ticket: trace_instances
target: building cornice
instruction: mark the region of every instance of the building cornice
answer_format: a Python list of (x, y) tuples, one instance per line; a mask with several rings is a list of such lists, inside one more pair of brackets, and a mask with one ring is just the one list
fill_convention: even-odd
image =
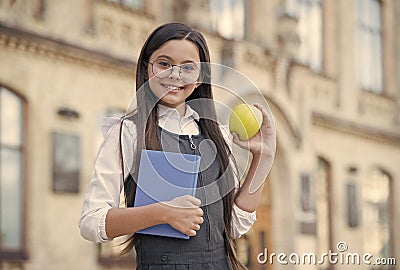
[(400, 146), (400, 133), (385, 130), (378, 128), (365, 125), (342, 119), (337, 118), (332, 116), (317, 112), (312, 112), (312, 119), (313, 125), (324, 128), (348, 134), (368, 140), (391, 145)]
[(61, 39), (57, 39), (27, 30), (12, 26), (8, 26), (0, 21), (0, 47), (3, 47), (18, 50), (54, 59), (73, 63), (79, 65), (88, 66), (102, 70), (109, 70), (129, 76), (133, 76), (135, 72), (136, 62), (127, 59), (116, 57), (107, 53), (86, 48)]

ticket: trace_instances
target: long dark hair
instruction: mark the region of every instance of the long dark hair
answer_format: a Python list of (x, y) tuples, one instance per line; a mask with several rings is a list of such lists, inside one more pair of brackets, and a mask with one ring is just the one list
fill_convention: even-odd
[[(218, 161), (221, 169), (220, 174), (225, 176), (225, 181), (231, 182), (228, 186), (234, 186), (233, 169), (229, 160), (231, 152), (221, 132), (217, 119), (213, 100), (213, 96), (210, 81), (210, 59), (208, 47), (202, 34), (186, 24), (178, 23), (169, 23), (160, 26), (153, 31), (148, 38), (143, 46), (137, 63), (136, 80), (136, 93), (137, 107), (134, 112), (124, 117), (124, 119), (130, 119), (136, 124), (137, 134), (137, 138), (136, 157), (139, 157), (142, 149), (146, 149), (161, 150), (161, 144), (160, 139), (157, 134), (158, 124), (158, 107), (154, 105), (157, 103), (158, 99), (149, 88), (148, 83), (148, 61), (151, 55), (166, 42), (170, 40), (187, 40), (193, 42), (198, 48), (201, 64), (202, 82), (197, 88), (185, 101), (193, 101), (201, 99), (201, 102), (194, 102), (190, 106), (200, 114), (199, 126), (206, 139), (210, 139), (215, 143)], [(233, 240), (231, 236), (231, 232), (232, 212), (235, 196), (234, 190), (229, 190), (223, 197), (225, 239), (229, 260), (234, 270), (239, 270), (246, 269), (238, 259), (235, 252)], [(136, 167), (133, 174), (128, 175), (124, 185), (126, 204), (129, 207), (133, 207), (136, 190), (136, 182), (139, 162), (135, 162)], [(136, 238), (134, 234), (128, 241), (128, 245), (124, 249), (123, 253), (129, 252), (134, 246), (136, 242)], [(121, 148), (121, 164), (122, 170), (124, 173), (124, 163)]]

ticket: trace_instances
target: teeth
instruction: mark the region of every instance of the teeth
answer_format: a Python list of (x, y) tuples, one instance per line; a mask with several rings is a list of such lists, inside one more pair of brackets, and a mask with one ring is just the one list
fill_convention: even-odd
[(182, 88), (180, 87), (178, 87), (170, 85), (164, 85), (164, 87), (170, 90), (178, 90)]

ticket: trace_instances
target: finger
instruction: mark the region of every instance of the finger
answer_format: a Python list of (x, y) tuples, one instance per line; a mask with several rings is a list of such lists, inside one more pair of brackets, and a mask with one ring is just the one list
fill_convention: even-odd
[(203, 224), (204, 220), (202, 217), (199, 217), (196, 221), (197, 224)]
[(194, 224), (193, 228), (195, 231), (199, 231), (200, 229), (200, 225), (198, 224)]
[(201, 204), (201, 200), (192, 196), (188, 195), (187, 196), (186, 194), (185, 199), (191, 203), (195, 206), (200, 206)]
[(203, 210), (200, 208), (198, 208), (197, 213), (196, 213), (198, 217), (202, 218), (203, 214)]
[(197, 234), (195, 230), (189, 230), (187, 234), (189, 236), (196, 236), (196, 234)]

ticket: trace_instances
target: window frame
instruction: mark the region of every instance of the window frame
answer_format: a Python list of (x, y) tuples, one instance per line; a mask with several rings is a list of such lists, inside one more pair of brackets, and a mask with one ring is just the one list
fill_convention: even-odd
[[(82, 159), (81, 138), (79, 134), (61, 131), (59, 130), (53, 130), (50, 135), (51, 139), (50, 139), (52, 151), (52, 171), (52, 189), (53, 193), (58, 195), (65, 194), (78, 194), (80, 190), (80, 180), (82, 173)], [(64, 167), (57, 157), (60, 155), (60, 152), (63, 153), (64, 160), (63, 161), (67, 160), (67, 164), (71, 162), (71, 159), (77, 163), (75, 170), (66, 172)], [(65, 153), (66, 146), (65, 141), (67, 141), (71, 144), (72, 140), (73, 147), (70, 145), (67, 145), (69, 149), (74, 149), (69, 151), (69, 155)], [(73, 151), (73, 154), (70, 153)], [(67, 176), (65, 175), (67, 172)]]
[[(357, 49), (361, 40), (359, 36), (361, 32), (366, 34), (365, 25), (361, 26), (360, 23), (358, 4), (359, 0), (355, 0), (355, 18), (356, 28), (355, 43), (354, 41), (356, 54), (355, 53), (356, 61), (356, 81), (357, 87), (363, 91), (378, 95), (386, 95), (385, 86), (385, 80), (384, 76), (385, 72), (384, 68), (385, 64), (385, 54), (384, 23), (384, 9), (382, 0), (366, 0), (369, 1), (374, 1), (378, 4), (380, 8), (379, 19), (380, 30), (379, 34), (380, 40), (380, 72), (381, 74), (380, 89), (374, 89), (370, 85), (365, 87), (361, 81), (361, 77), (366, 77), (365, 75), (369, 76), (373, 73), (376, 73), (370, 71), (366, 74), (362, 74), (360, 70), (360, 66), (365, 66), (366, 64), (360, 62), (360, 58), (365, 58), (360, 55)], [(368, 31), (368, 38), (370, 38), (372, 34), (371, 31)], [(372, 53), (369, 49), (367, 53)], [(366, 27), (370, 29), (370, 26)], [(370, 58), (374, 58), (371, 55)], [(367, 66), (372, 66), (371, 64)]]
[[(297, 33), (299, 40), (299, 46), (294, 57), (297, 62), (308, 67), (313, 71), (319, 73), (323, 73), (324, 69), (325, 69), (324, 54), (325, 47), (324, 36), (325, 25), (324, 18), (326, 10), (324, 8), (324, 0), (285, 0), (284, 9), (284, 14), (290, 17), (295, 19), (297, 22)], [(300, 13), (301, 8), (305, 5), (310, 6), (319, 5), (320, 17), (320, 24), (319, 49), (318, 56), (319, 60), (317, 64), (315, 65), (313, 57), (305, 56), (304, 58), (302, 55), (302, 39), (303, 37), (301, 32), (299, 29), (299, 25), (302, 17)], [(307, 45), (314, 44), (310, 40), (310, 34), (305, 35), (307, 52), (314, 50)], [(308, 26), (311, 23), (307, 23)]]
[[(20, 248), (15, 250), (5, 248), (4, 249), (0, 243), (0, 261), (25, 261), (29, 259), (27, 248), (27, 241), (26, 243), (27, 235), (27, 193), (27, 169), (28, 165), (26, 161), (27, 161), (27, 155), (28, 150), (27, 143), (27, 137), (28, 123), (27, 119), (28, 115), (27, 108), (27, 101), (24, 96), (20, 94), (11, 87), (0, 83), (0, 91), (9, 91), (13, 95), (17, 97), (21, 103), (21, 144), (18, 148), (21, 155), (21, 187), (22, 191), (21, 198), (21, 205), (20, 214), (21, 222), (20, 231), (21, 243)], [(0, 149), (1, 147), (1, 141), (0, 143)], [(1, 129), (1, 122), (0, 127)]]
[[(211, 28), (214, 32), (228, 40), (246, 40), (246, 26), (248, 26), (248, 22), (246, 17), (247, 13), (248, 7), (245, 0), (228, 0), (229, 6), (224, 6), (225, 2), (221, 2), (217, 0), (211, 0), (209, 3), (211, 19)], [(225, 8), (229, 7), (229, 15), (230, 23), (234, 23), (236, 21), (234, 18), (234, 1), (240, 1), (242, 5), (242, 9), (243, 13), (242, 14), (243, 18), (242, 27), (241, 25), (242, 30), (239, 35), (235, 34), (239, 32), (232, 29), (228, 32), (230, 33), (225, 33), (220, 30), (221, 21), (224, 19), (220, 18), (215, 18), (215, 14)], [(215, 3), (224, 3), (221, 10), (215, 10)]]
[[(333, 237), (333, 200), (332, 202), (333, 196), (333, 179), (332, 175), (333, 169), (332, 164), (325, 158), (321, 156), (317, 156), (317, 160), (318, 172), (322, 166), (326, 169), (325, 190), (327, 197), (326, 201), (328, 214), (327, 215), (328, 220), (326, 225), (328, 230), (327, 234), (328, 238), (328, 246), (329, 250), (334, 250)], [(315, 198), (315, 212), (317, 220), (316, 221), (316, 229), (318, 230), (318, 219), (319, 219), (317, 209), (317, 202), (318, 198), (316, 196), (316, 190), (314, 190)], [(319, 244), (318, 240), (319, 236), (317, 230), (316, 234), (317, 240), (317, 252), (320, 252), (318, 245)], [(328, 266), (324, 269), (332, 269), (332, 266)], [(316, 177), (315, 181), (319, 181), (318, 177)], [(317, 184), (316, 182), (313, 184)]]

